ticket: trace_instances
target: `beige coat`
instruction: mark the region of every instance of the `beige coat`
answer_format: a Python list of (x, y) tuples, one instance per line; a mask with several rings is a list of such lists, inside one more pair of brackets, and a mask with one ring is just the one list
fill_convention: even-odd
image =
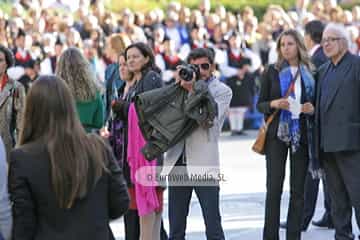
[[(24, 107), (25, 99), (25, 90), (22, 84), (9, 78), (8, 82), (0, 93), (0, 104), (1, 104), (3, 97), (8, 95), (9, 91), (13, 92), (5, 101), (3, 105), (0, 108), (0, 134), (4, 142), (5, 148), (8, 156), (10, 152), (13, 147), (13, 136), (17, 136), (19, 132), (21, 121), (22, 115), (22, 111)], [(15, 132), (11, 133), (10, 129), (10, 125), (13, 117), (16, 117), (15, 121), (16, 127)], [(7, 161), (9, 159), (7, 156)]]

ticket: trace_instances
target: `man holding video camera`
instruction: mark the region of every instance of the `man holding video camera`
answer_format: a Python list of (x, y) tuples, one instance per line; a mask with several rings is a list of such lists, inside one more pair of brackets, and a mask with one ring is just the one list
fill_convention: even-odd
[[(164, 167), (170, 169), (173, 175), (179, 173), (178, 168), (185, 169), (188, 176), (208, 176), (209, 169), (219, 173), (219, 154), (218, 143), (222, 125), (232, 97), (232, 90), (212, 75), (215, 69), (214, 58), (214, 52), (209, 49), (203, 48), (198, 48), (191, 51), (187, 59), (188, 65), (179, 66), (175, 74), (176, 82), (189, 92), (190, 96), (193, 92), (193, 88), (195, 80), (203, 80), (207, 83), (208, 89), (217, 106), (217, 113), (212, 126), (198, 126), (191, 134), (171, 148), (167, 152), (164, 163)], [(199, 200), (201, 207), (206, 228), (206, 235), (207, 239), (224, 239), (224, 235), (221, 223), (221, 219), (219, 207), (219, 183), (220, 179), (216, 179), (210, 184), (205, 185), (200, 181), (176, 182), (174, 177), (172, 182), (169, 181), (169, 206), (170, 240), (185, 240), (186, 223), (192, 192), (194, 190)], [(210, 174), (210, 178), (219, 176)]]

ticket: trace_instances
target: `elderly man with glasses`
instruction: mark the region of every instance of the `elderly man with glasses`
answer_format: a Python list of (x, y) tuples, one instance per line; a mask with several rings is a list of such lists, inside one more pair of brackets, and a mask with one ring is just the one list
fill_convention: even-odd
[(349, 38), (345, 29), (342, 25), (328, 24), (324, 31), (321, 43), (325, 54), (331, 60), (320, 68), (317, 77), (317, 94), (315, 115), (317, 127), (317, 153), (323, 164), (328, 185), (328, 189), (331, 199), (331, 213), (335, 229), (335, 240), (349, 240), (354, 239), (351, 222), (352, 212), (352, 208), (355, 208), (355, 213), (358, 226), (360, 222), (360, 193), (359, 189), (360, 183), (360, 73), (360, 58), (354, 55), (349, 52)]

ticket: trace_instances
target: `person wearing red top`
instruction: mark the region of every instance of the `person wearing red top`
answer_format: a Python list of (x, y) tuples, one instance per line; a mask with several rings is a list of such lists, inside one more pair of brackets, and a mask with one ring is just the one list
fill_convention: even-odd
[(25, 51), (25, 43), (26, 33), (21, 29), (19, 29), (16, 39), (16, 46), (13, 52), (15, 56), (15, 66), (23, 66), (32, 59), (31, 55), (30, 54), (26, 49)]

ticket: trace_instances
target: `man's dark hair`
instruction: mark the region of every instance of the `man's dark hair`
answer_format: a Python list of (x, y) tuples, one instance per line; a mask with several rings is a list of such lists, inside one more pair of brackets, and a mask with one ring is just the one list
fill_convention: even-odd
[(25, 37), (26, 37), (26, 32), (22, 29), (20, 28), (18, 31), (16, 38)]
[(4, 54), (7, 66), (7, 68), (8, 68), (14, 65), (15, 59), (14, 61), (14, 56), (11, 50), (8, 48), (0, 44), (0, 52), (2, 52)]
[(214, 59), (215, 53), (213, 49), (209, 48), (197, 48), (193, 50), (192, 50), (188, 56), (187, 61), (189, 63), (193, 60), (205, 57), (208, 58), (209, 62), (212, 64), (214, 63)]
[(308, 22), (305, 26), (305, 34), (308, 34), (312, 40), (313, 41), (318, 44), (320, 44), (325, 26), (321, 21), (317, 20), (315, 20)]

